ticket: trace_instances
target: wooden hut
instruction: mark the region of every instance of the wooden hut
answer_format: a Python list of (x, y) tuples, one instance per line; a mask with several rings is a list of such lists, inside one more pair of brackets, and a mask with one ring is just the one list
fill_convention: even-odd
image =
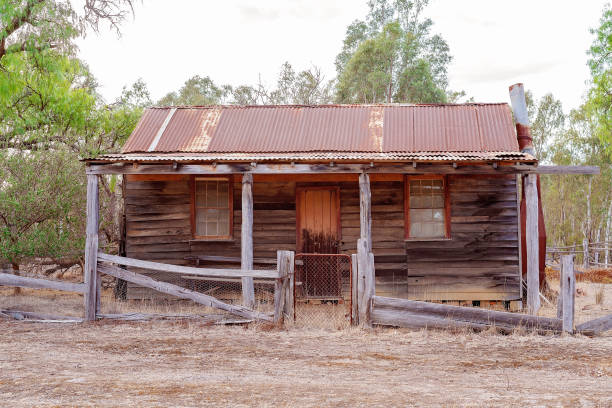
[[(236, 106), (148, 108), (121, 152), (87, 160), (90, 182), (98, 174), (124, 174), (125, 223), (125, 257), (187, 266), (201, 260), (208, 262), (235, 260), (244, 268), (253, 268), (253, 261), (274, 259), (277, 250), (305, 252), (355, 254), (359, 237), (374, 255), (376, 295), (410, 299), (467, 302), (504, 301), (507, 305), (522, 298), (521, 264), (528, 261), (521, 253), (519, 176), (524, 175), (528, 190), (527, 208), (538, 208), (534, 174), (543, 170), (529, 150), (520, 148), (510, 106), (502, 104), (427, 105)], [(150, 290), (129, 285), (128, 298), (150, 297)], [(526, 245), (537, 246), (537, 210), (535, 225)], [(531, 253), (533, 268), (537, 269), (537, 249)], [(157, 275), (158, 279), (171, 281), (176, 275)], [(248, 279), (243, 279), (243, 291), (250, 292)]]

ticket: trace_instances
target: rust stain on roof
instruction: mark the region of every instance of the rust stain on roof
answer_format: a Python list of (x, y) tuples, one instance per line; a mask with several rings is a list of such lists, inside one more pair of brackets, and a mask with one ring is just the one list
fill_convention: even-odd
[(384, 114), (383, 108), (379, 106), (372, 108), (369, 113), (369, 117), (368, 126), (371, 138), (375, 146), (377, 151), (382, 152), (383, 150), (383, 136)]
[[(518, 152), (518, 144), (509, 106), (505, 104), (424, 105), (396, 105), (240, 106), (178, 107), (162, 134), (153, 153), (168, 152), (181, 153), (259, 153), (263, 154), (299, 152), (405, 153), (468, 152)], [(122, 153), (145, 152), (159, 131), (171, 108), (150, 108), (145, 111), (139, 123), (123, 148)]]

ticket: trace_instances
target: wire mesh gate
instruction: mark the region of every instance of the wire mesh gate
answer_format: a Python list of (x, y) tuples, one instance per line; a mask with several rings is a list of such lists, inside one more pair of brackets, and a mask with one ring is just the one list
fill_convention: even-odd
[(294, 324), (302, 326), (325, 328), (344, 328), (351, 324), (352, 285), (351, 262), (351, 256), (343, 254), (331, 254), (301, 253), (295, 255), (294, 300)]

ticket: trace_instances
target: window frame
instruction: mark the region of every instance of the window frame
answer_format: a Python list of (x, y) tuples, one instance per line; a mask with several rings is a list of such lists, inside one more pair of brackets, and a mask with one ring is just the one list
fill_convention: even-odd
[[(404, 180), (404, 224), (405, 232), (404, 237), (406, 241), (430, 241), (447, 240), (451, 239), (450, 195), (448, 187), (448, 176), (442, 175), (405, 175)], [(443, 237), (410, 237), (410, 180), (433, 180), (441, 180), (442, 182), (444, 193), (444, 219), (445, 225), (444, 229), (445, 233)]]
[[(193, 175), (190, 180), (191, 210), (191, 232), (192, 240), (203, 241), (226, 241), (233, 240), (233, 183), (233, 177), (229, 176), (199, 176)], [(229, 235), (221, 235), (207, 236), (197, 235), (196, 216), (197, 209), (196, 202), (196, 182), (201, 180), (206, 181), (225, 181), (228, 185), (228, 199)]]

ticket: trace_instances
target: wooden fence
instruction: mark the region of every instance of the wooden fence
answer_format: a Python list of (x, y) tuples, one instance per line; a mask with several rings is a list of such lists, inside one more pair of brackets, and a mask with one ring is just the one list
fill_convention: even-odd
[[(106, 254), (101, 252), (97, 252), (97, 277), (94, 281), (96, 285), (88, 285), (84, 283), (73, 283), (56, 281), (18, 276), (6, 273), (0, 273), (0, 285), (34, 288), (41, 288), (80, 293), (85, 295), (85, 316), (93, 315), (100, 318), (100, 274), (105, 274), (179, 298), (191, 300), (199, 304), (224, 311), (251, 320), (264, 321), (282, 324), (285, 315), (291, 315), (291, 308), (293, 304), (293, 292), (289, 284), (290, 277), (294, 274), (294, 253), (290, 251), (277, 251), (277, 269), (256, 270), (252, 269), (218, 269), (189, 267), (159, 263)], [(275, 285), (274, 296), (274, 311), (272, 315), (243, 306), (230, 304), (221, 301), (212, 296), (169, 283), (153, 279), (148, 276), (130, 271), (125, 267), (135, 267), (155, 271), (185, 275), (224, 278), (254, 278), (274, 280)], [(87, 309), (94, 306), (94, 311)]]

